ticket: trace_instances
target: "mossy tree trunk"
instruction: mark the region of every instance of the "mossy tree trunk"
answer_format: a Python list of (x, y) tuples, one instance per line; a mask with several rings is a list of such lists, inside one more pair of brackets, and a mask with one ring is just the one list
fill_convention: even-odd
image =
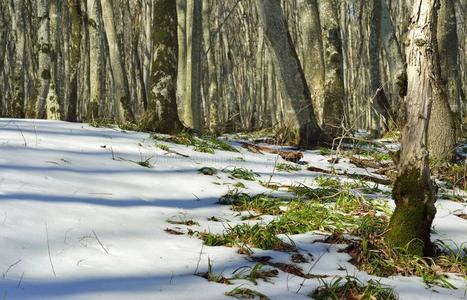
[(287, 104), (284, 112), (285, 116), (284, 126), (289, 130), (290, 134), (289, 142), (295, 144), (307, 147), (315, 145), (319, 141), (321, 130), (315, 116), (311, 97), (302, 68), (291, 38), (279, 0), (257, 0), (257, 5), (263, 30), (272, 55), (273, 62), (277, 67), (283, 91), (287, 99)]
[(154, 4), (152, 42), (153, 42), (152, 53), (152, 61), (149, 82), (149, 87), (148, 108), (143, 119), (145, 129), (158, 132), (173, 134), (182, 129), (182, 125), (178, 116), (176, 98), (177, 70), (177, 57), (178, 53), (177, 40), (177, 14), (175, 1), (171, 0), (155, 0)]
[(409, 32), (409, 44), (407, 50), (407, 60), (408, 92), (406, 100), (407, 112), (407, 120), (402, 132), (401, 140), (400, 161), (398, 167), (399, 174), (394, 185), (393, 192), (396, 208), (389, 225), (389, 231), (386, 235), (386, 240), (391, 246), (405, 248), (412, 254), (421, 255), (433, 255), (433, 248), (430, 238), (431, 227), (436, 211), (434, 204), (436, 200), (436, 188), (430, 178), (427, 143), (428, 128), (429, 120), (433, 99), (443, 94), (443, 86), (441, 80), (439, 61), (436, 42), (437, 0), (418, 0), (414, 5)]

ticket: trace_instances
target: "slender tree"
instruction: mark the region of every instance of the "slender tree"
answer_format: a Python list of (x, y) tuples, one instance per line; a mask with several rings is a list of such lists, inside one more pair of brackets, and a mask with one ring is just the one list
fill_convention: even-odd
[(71, 21), (71, 29), (72, 41), (71, 48), (70, 77), (70, 88), (68, 98), (69, 98), (69, 102), (67, 120), (70, 121), (77, 121), (78, 90), (78, 76), (79, 66), (81, 55), (82, 26), (82, 14), (80, 5), (79, 0), (68, 0), (68, 4)]
[(89, 96), (89, 101), (87, 107), (87, 119), (90, 120), (98, 119), (100, 117), (99, 112), (99, 107), (102, 102), (104, 96), (103, 87), (103, 71), (105, 71), (103, 53), (103, 46), (101, 42), (101, 31), (102, 27), (101, 16), (101, 8), (99, 0), (87, 0), (87, 17), (88, 15), (87, 29), (89, 33), (89, 83), (90, 87)]
[(113, 9), (113, 0), (101, 0), (102, 9), (105, 31), (107, 38), (109, 50), (110, 61), (115, 92), (114, 96), (114, 107), (116, 110), (116, 117), (117, 121), (134, 121), (135, 119), (130, 103), (130, 93), (122, 55), (122, 50), (117, 35), (115, 23), (115, 19)]
[(36, 118), (47, 118), (47, 101), (49, 93), (51, 78), (51, 48), (49, 34), (49, 0), (39, 0), (37, 3), (37, 12), (39, 24), (38, 37), (39, 59), (38, 58), (39, 68), (39, 87), (38, 98), (36, 102)]
[(188, 127), (193, 128), (196, 132), (201, 132), (203, 125), (201, 91), (201, 58), (203, 33), (202, 28), (202, 0), (187, 0), (186, 13), (186, 32), (187, 54), (185, 82), (184, 99), (184, 121)]

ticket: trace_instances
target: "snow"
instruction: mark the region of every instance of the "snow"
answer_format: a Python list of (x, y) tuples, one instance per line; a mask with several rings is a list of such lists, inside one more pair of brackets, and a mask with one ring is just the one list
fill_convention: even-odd
[[(0, 273), (0, 298), (6, 299), (231, 299), (223, 294), (237, 286), (249, 287), (267, 295), (272, 299), (309, 299), (309, 295), (320, 283), (318, 279), (305, 279), (282, 272), (270, 283), (259, 281), (257, 287), (245, 280), (236, 280), (232, 286), (209, 282), (193, 273), (206, 271), (209, 257), (215, 272), (228, 276), (239, 267), (255, 265), (233, 248), (203, 246), (200, 239), (186, 235), (172, 235), (165, 232), (166, 227), (186, 231), (187, 226), (168, 224), (166, 219), (192, 219), (199, 222), (200, 226), (192, 226), (193, 230), (222, 232), (227, 224), (237, 224), (241, 221), (229, 207), (216, 204), (218, 198), (233, 188), (231, 184), (240, 181), (246, 185), (250, 194), (269, 191), (256, 182), (229, 179), (227, 173), (221, 171), (217, 176), (205, 176), (198, 173), (198, 169), (205, 166), (227, 169), (235, 166), (247, 168), (259, 173), (263, 181), (269, 181), (277, 157), (272, 154), (254, 154), (238, 147), (240, 153), (216, 151), (215, 155), (196, 152), (189, 147), (154, 141), (148, 134), (129, 132), (111, 128), (94, 128), (88, 125), (55, 121), (0, 119)], [(359, 271), (348, 262), (349, 256), (338, 251), (342, 246), (313, 242), (323, 237), (317, 233), (291, 236), (301, 253), (310, 253), (313, 259), (301, 265), (304, 271), (312, 270), (314, 274), (337, 276), (354, 275), (364, 281), (375, 277)], [(458, 277), (451, 281), (459, 288), (455, 290), (439, 288), (427, 289), (420, 278), (393, 277), (376, 279), (385, 284), (393, 286), (401, 299), (466, 299), (465, 282)], [(440, 199), (436, 218), (434, 239), (439, 238), (458, 246), (467, 241), (467, 221), (453, 215), (467, 212), (466, 204)], [(303, 183), (312, 186), (319, 173), (303, 170), (295, 173), (276, 172), (271, 181), (286, 184)], [(319, 168), (329, 168), (328, 157), (320, 155), (317, 151), (305, 151), (304, 160)], [(255, 250), (255, 256), (268, 255), (275, 261), (290, 262), (289, 254), (273, 251)], [(343, 171), (368, 173), (343, 160), (338, 165)], [(167, 144), (172, 149), (189, 157), (169, 153), (157, 147), (156, 143)], [(150, 159), (153, 168), (145, 168), (135, 162)], [(226, 222), (213, 222), (206, 220), (213, 215)]]

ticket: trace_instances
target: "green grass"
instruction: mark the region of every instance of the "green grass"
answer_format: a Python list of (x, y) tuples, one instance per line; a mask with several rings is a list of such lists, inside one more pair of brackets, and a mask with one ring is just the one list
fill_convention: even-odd
[(233, 279), (240, 279), (247, 280), (251, 282), (257, 286), (259, 278), (266, 282), (272, 283), (271, 278), (274, 278), (278, 276), (278, 270), (269, 268), (264, 269), (264, 265), (258, 263), (252, 267), (248, 266), (241, 267), (233, 272), (234, 276)]
[(442, 272), (449, 272), (458, 274), (467, 279), (467, 260), (464, 250), (453, 251), (449, 250), (442, 252), (431, 258), (417, 256), (409, 253), (407, 249), (390, 247), (380, 238), (373, 238), (369, 237), (354, 245), (354, 250), (352, 251), (353, 261), (362, 270), (376, 276), (385, 277), (396, 275), (409, 276), (420, 276), (427, 286), (437, 285), (446, 288), (454, 289), (455, 287), (449, 281), (447, 276)]
[(339, 190), (334, 188), (310, 188), (306, 186), (301, 185), (299, 186), (292, 186), (288, 187), (288, 191), (291, 192), (295, 193), (299, 198), (304, 199), (318, 199), (327, 198), (335, 196), (339, 193)]
[(223, 234), (200, 234), (206, 245), (213, 246), (223, 245), (233, 247), (246, 248), (249, 252), (249, 247), (265, 249), (287, 249), (291, 247), (277, 238), (278, 234), (292, 235), (314, 231), (319, 231), (329, 233), (343, 233), (352, 234), (364, 238), (374, 234), (380, 234), (386, 229), (389, 218), (384, 215), (383, 206), (376, 201), (346, 193), (342, 193), (339, 198), (331, 199), (325, 203), (317, 201), (289, 200), (271, 197), (264, 194), (253, 196), (233, 190), (219, 199), (219, 204), (231, 205), (233, 211), (246, 211), (255, 212), (259, 214), (250, 216), (255, 218), (264, 214), (276, 216), (273, 220), (266, 224), (258, 223), (254, 225), (245, 224), (229, 227)]
[(237, 211), (253, 211), (261, 214), (274, 215), (282, 214), (282, 210), (280, 208), (284, 203), (284, 201), (280, 199), (271, 197), (264, 194), (260, 194), (252, 197), (245, 193), (242, 193), (235, 189), (230, 191), (219, 199), (220, 204), (228, 205), (232, 205), (232, 210)]
[(385, 286), (378, 282), (371, 280), (366, 283), (362, 282), (355, 277), (351, 276), (347, 276), (345, 277), (338, 277), (330, 282), (327, 282), (321, 279), (322, 285), (315, 290), (310, 296), (317, 300), (332, 300), (349, 299), (372, 300), (396, 300), (398, 298), (390, 286)]
[(192, 146), (194, 151), (212, 154), (214, 154), (216, 150), (220, 150), (234, 152), (238, 152), (238, 150), (227, 142), (219, 139), (215, 136), (206, 134), (198, 137), (191, 133), (187, 132), (182, 132), (178, 134), (173, 136), (167, 136), (155, 135), (154, 138), (162, 141), (189, 146)]
[(331, 149), (322, 147), (323, 148), (319, 148), (319, 151), (320, 155), (326, 156), (327, 155), (331, 155), (332, 153)]
[(255, 181), (258, 176), (259, 178), (259, 174), (252, 171), (253, 170), (247, 170), (249, 169), (235, 167), (234, 169), (230, 171), (230, 177), (232, 178), (241, 179), (249, 181)]
[(201, 273), (195, 274), (202, 277), (206, 279), (211, 282), (214, 282), (223, 284), (227, 284), (227, 285), (231, 284), (231, 279), (223, 276), (223, 274), (214, 274), (212, 266), (211, 261), (208, 257), (208, 268), (207, 272), (203, 273)]
[(171, 150), (169, 146), (164, 144), (158, 143), (160, 144), (156, 144), (156, 146), (160, 148), (162, 150), (167, 151), (165, 152), (170, 152)]
[(252, 290), (248, 288), (237, 287), (232, 290), (228, 292), (225, 293), (226, 296), (235, 297), (233, 298), (240, 299), (254, 299), (265, 300), (269, 300), (270, 298), (263, 294), (259, 292)]
[(327, 188), (340, 188), (341, 186), (340, 180), (336, 178), (328, 176), (319, 176), (316, 178), (316, 182), (320, 187)]
[(279, 171), (287, 172), (289, 173), (299, 171), (302, 169), (297, 165), (294, 165), (286, 163), (278, 163), (276, 166), (276, 170)]
[(197, 235), (203, 240), (205, 245), (210, 246), (224, 246), (233, 247), (235, 246), (240, 248), (241, 252), (246, 253), (251, 253), (250, 247), (262, 249), (271, 249), (280, 251), (293, 249), (293, 246), (286, 243), (277, 237), (276, 233), (267, 226), (260, 224), (248, 225), (250, 224), (241, 224), (228, 228), (228, 230), (222, 234), (200, 233)]
[(391, 155), (387, 152), (375, 149), (363, 149), (365, 150), (359, 149), (358, 148), (356, 153), (360, 155), (374, 160), (378, 162), (387, 161), (393, 160), (392, 159)]

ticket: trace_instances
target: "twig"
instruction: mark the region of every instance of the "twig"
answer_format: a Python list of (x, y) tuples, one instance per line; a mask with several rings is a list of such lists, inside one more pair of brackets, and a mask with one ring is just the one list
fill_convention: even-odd
[(50, 247), (49, 236), (48, 231), (48, 227), (46, 222), (45, 224), (46, 232), (47, 242), (48, 254), (51, 267), (54, 277), (56, 277), (56, 273), (54, 267), (51, 256)]
[(23, 133), (20, 127), (15, 123), (14, 123), (18, 130), (19, 130), (24, 142), (24, 146), (27, 147), (27, 142)]
[(196, 268), (194, 272), (195, 276), (198, 272), (198, 271), (201, 259), (202, 253), (204, 246), (204, 245), (203, 243), (200, 251), (199, 256), (199, 258), (198, 259)]
[(102, 248), (108, 255), (109, 253), (107, 249), (106, 249), (98, 237), (94, 230), (92, 230), (92, 232), (95, 238)]
[(19, 260), (9, 266), (3, 274), (3, 278), (6, 278), (7, 275), (11, 268), (12, 268), (18, 264), (22, 261), (20, 258)]
[(17, 288), (20, 288), (24, 275), (24, 272), (23, 272), (17, 285)]
[[(312, 263), (308, 272), (309, 275), (313, 269), (324, 255), (326, 253), (323, 253)], [(308, 278), (303, 278), (302, 283), (301, 282), (300, 286), (296, 292), (296, 294), (298, 294), (304, 285), (304, 284), (307, 279)]]

